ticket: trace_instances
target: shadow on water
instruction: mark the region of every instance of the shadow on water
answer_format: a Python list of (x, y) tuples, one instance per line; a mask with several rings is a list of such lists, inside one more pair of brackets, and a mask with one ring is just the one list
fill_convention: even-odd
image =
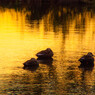
[(53, 62), (53, 59), (51, 58), (47, 59), (43, 59), (39, 58), (37, 59), (40, 64), (45, 64), (51, 66)]
[(26, 70), (32, 71), (32, 72), (37, 70), (39, 66), (31, 67), (25, 67), (24, 65), (23, 69)]
[(82, 68), (80, 69), (81, 71), (81, 78), (80, 82), (81, 86), (80, 84), (81, 88), (80, 90), (85, 94), (90, 95), (88, 94), (93, 94), (94, 92), (94, 86), (92, 84), (91, 86), (92, 76), (93, 78), (92, 74), (93, 68), (87, 68), (89, 69), (85, 68), (87, 69)]

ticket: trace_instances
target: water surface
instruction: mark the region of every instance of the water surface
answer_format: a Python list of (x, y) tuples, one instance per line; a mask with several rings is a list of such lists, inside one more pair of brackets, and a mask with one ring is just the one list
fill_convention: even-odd
[[(37, 12), (41, 9), (37, 10), (32, 10), (34, 9), (28, 10), (25, 8), (20, 9), (0, 7), (0, 95), (75, 95), (94, 95), (95, 93), (95, 70), (94, 68), (90, 70), (83, 70), (78, 68), (79, 64), (78, 59), (83, 55), (90, 51), (95, 54), (95, 13), (93, 9), (83, 8), (82, 9), (75, 7), (58, 6), (57, 8), (53, 7), (49, 9), (46, 8), (45, 12), (43, 11)], [(51, 60), (47, 61), (41, 60), (38, 68), (34, 68), (30, 70), (23, 69), (23, 63), (33, 57), (38, 58), (34, 55), (41, 50), (43, 50), (47, 48), (47, 47), (51, 48), (54, 52), (53, 61)]]

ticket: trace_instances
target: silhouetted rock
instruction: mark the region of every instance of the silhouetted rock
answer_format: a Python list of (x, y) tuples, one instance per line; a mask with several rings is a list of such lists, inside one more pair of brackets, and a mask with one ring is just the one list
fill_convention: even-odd
[(90, 67), (93, 67), (94, 65), (94, 56), (93, 58), (94, 55), (90, 52), (86, 55), (82, 56), (79, 60), (81, 63), (79, 67), (81, 68), (82, 67), (86, 67), (84, 68), (88, 67), (86, 68)]
[(36, 56), (39, 58), (45, 59), (50, 58), (52, 58), (53, 54), (54, 55), (52, 50), (49, 48), (45, 49), (47, 50), (43, 50), (37, 53)]
[(24, 67), (35, 67), (39, 66), (39, 64), (35, 58), (31, 58), (31, 59), (27, 61), (24, 63), (23, 62)]

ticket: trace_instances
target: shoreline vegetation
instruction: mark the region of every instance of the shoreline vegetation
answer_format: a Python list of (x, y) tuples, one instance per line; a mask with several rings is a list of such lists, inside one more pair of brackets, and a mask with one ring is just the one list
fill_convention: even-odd
[(0, 6), (9, 7), (15, 6), (13, 7), (17, 6), (18, 6), (18, 7), (22, 5), (22, 6), (26, 6), (29, 5), (28, 7), (32, 6), (31, 5), (36, 6), (40, 6), (46, 4), (50, 5), (48, 6), (53, 5), (58, 5), (59, 4), (64, 5), (68, 4), (69, 5), (74, 5), (78, 4), (76, 5), (85, 4), (95, 4), (95, 0), (0, 0)]
[(12, 8), (20, 10), (21, 9), (25, 8), (27, 10), (33, 10), (46, 9), (50, 9), (50, 8), (54, 7), (58, 6), (57, 7), (61, 5), (62, 6), (66, 6), (71, 7), (72, 5), (73, 9), (75, 7), (79, 7), (80, 9), (80, 6), (83, 7), (85, 6), (83, 5), (93, 7), (95, 8), (95, 0), (0, 0), (0, 8)]
[[(63, 15), (63, 10), (67, 11), (67, 14), (70, 15), (71, 15), (73, 11), (74, 16), (77, 12), (77, 14), (85, 10), (89, 10), (87, 11), (92, 10), (94, 13), (95, 6), (95, 0), (4, 0), (0, 0), (0, 9), (3, 10), (5, 9), (3, 8), (14, 9), (16, 10), (14, 11), (23, 11), (21, 10), (25, 9), (25, 11), (29, 11), (31, 15), (27, 15), (27, 19), (31, 20), (30, 21), (30, 22), (34, 20), (38, 20), (42, 18), (43, 16), (47, 14), (52, 10), (53, 14), (55, 18), (53, 19), (56, 19), (57, 16), (59, 19), (57, 22), (56, 20), (54, 20), (58, 23), (58, 21), (63, 20), (62, 19), (64, 15), (65, 17), (65, 14)], [(59, 14), (60, 11), (61, 16), (57, 15)], [(93, 2), (94, 2), (93, 5), (91, 2)], [(92, 1), (90, 2), (89, 4), (89, 1)]]

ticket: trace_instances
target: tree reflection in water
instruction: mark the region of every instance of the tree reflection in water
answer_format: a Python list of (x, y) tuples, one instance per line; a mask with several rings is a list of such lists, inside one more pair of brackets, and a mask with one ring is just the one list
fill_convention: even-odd
[[(95, 41), (94, 42), (95, 32), (95, 24), (94, 26), (95, 14), (93, 8), (89, 8), (89, 6), (79, 6), (69, 5), (71, 6), (65, 5), (61, 5), (57, 4), (57, 8), (55, 4), (45, 3), (46, 2), (40, 3), (33, 3), (33, 0), (26, 0), (30, 2), (25, 2), (25, 0), (21, 2), (14, 3), (14, 0), (10, 0), (10, 2), (7, 0), (0, 0), (0, 8), (1, 12), (6, 13), (6, 9), (7, 10), (13, 9), (10, 13), (15, 10), (14, 14), (8, 17), (13, 18), (14, 18), (15, 14), (18, 16), (14, 19), (12, 19), (12, 25), (16, 25), (14, 26), (14, 30), (7, 30), (11, 28), (10, 27), (6, 28), (6, 27), (1, 29), (6, 29), (3, 34), (1, 30), (1, 34), (5, 37), (3, 39), (2, 35), (0, 39), (1, 48), (0, 46), (2, 56), (1, 59), (1, 64), (0, 64), (2, 68), (0, 73), (1, 75), (0, 79), (2, 82), (1, 84), (0, 82), (1, 88), (0, 94), (18, 94), (27, 95), (31, 94), (36, 95), (40, 95), (42, 94), (49, 95), (78, 94), (85, 94), (83, 95), (91, 94), (95, 93), (95, 83), (94, 79), (95, 73), (94, 75), (95, 70), (93, 69), (92, 71), (88, 70), (80, 70), (78, 67), (78, 60), (80, 56), (87, 52), (91, 50), (95, 53), (95, 45), (94, 47)], [(22, 63), (24, 59), (30, 57), (35, 54), (35, 51), (38, 51), (40, 47), (40, 49), (46, 48), (48, 45), (52, 47), (54, 51), (54, 55), (53, 60), (37, 60), (40, 62), (39, 67), (34, 69), (34, 71), (30, 69), (26, 70), (22, 69), (22, 66), (23, 65), (17, 63)], [(18, 38), (20, 37), (18, 35), (24, 36), (22, 38)], [(15, 68), (19, 65), (21, 68)], [(12, 34), (8, 31), (12, 31), (13, 34)], [(15, 32), (14, 32), (16, 28), (18, 30)], [(12, 35), (9, 37), (5, 35), (7, 35)], [(3, 25), (7, 26), (7, 23)], [(19, 26), (21, 30), (19, 30), (18, 27)], [(2, 41), (4, 42), (6, 43), (2, 44)], [(3, 18), (5, 15), (3, 13)], [(9, 34), (5, 33), (7, 31)], [(19, 24), (20, 24), (22, 25), (20, 27)], [(5, 18), (4, 20), (1, 22), (4, 22)], [(17, 25), (17, 21), (19, 22)], [(7, 54), (5, 53), (7, 50)], [(6, 58), (7, 56), (7, 60), (5, 60)], [(16, 24), (13, 23), (15, 22)], [(3, 49), (3, 54), (2, 52)], [(4, 67), (3, 65), (4, 62)]]

